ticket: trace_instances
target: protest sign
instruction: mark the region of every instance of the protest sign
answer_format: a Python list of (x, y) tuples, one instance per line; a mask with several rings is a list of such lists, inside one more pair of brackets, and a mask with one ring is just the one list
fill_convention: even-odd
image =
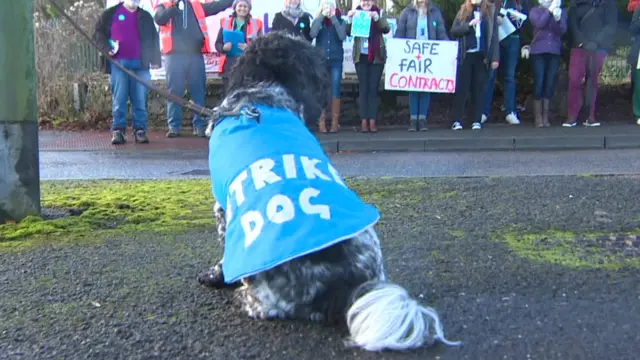
[(368, 12), (364, 11), (356, 11), (352, 19), (351, 36), (355, 37), (359, 37), (368, 38), (370, 34), (370, 28), (372, 19)]
[(388, 57), (385, 66), (385, 90), (392, 90), (449, 93), (455, 93), (456, 81), (458, 41), (426, 41), (406, 39), (388, 39), (387, 44)]

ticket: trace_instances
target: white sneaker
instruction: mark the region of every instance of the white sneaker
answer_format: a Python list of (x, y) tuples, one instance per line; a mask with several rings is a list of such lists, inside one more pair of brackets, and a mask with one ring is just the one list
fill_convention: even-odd
[(637, 125), (640, 125), (640, 118), (638, 118), (636, 122)]
[(452, 130), (459, 130), (463, 129), (463, 128), (460, 122), (456, 121), (457, 122), (454, 122), (452, 126)]
[(478, 122), (474, 122), (472, 125), (472, 130), (480, 130), (482, 127), (481, 123)]
[(488, 120), (488, 117), (484, 114), (482, 114), (481, 121), (482, 125), (483, 124)]
[(513, 111), (512, 113), (508, 114), (505, 119), (510, 124), (515, 125), (520, 124), (520, 121), (517, 116)]

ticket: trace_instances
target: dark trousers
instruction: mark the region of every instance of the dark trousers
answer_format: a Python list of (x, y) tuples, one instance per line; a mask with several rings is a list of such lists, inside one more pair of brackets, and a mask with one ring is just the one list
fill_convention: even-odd
[[(201, 106), (205, 106), (206, 80), (206, 76), (204, 59), (202, 54), (171, 54), (166, 57), (166, 81), (168, 90), (174, 95), (179, 97), (183, 97), (187, 84), (193, 102)], [(167, 111), (168, 115), (168, 124), (169, 128), (176, 131), (180, 129), (182, 124), (182, 106), (168, 101)], [(206, 127), (205, 121), (199, 114), (194, 114), (192, 122), (194, 129)]]
[(367, 55), (360, 55), (360, 61), (355, 64), (356, 72), (359, 83), (359, 93), (360, 113), (361, 119), (376, 119), (379, 103), (378, 92), (381, 78), (384, 67), (384, 64), (379, 64), (369, 63), (368, 60)]
[(548, 53), (544, 53), (540, 54), (531, 54), (531, 62), (534, 78), (534, 99), (538, 100), (543, 99), (550, 99), (553, 97), (557, 80), (557, 75), (561, 59), (560, 55)]
[(472, 105), (472, 122), (480, 122), (483, 111), (484, 103), (484, 98), (483, 94), (489, 74), (488, 68), (484, 61), (484, 54), (479, 51), (474, 53), (466, 53), (463, 62), (458, 65), (456, 77), (456, 88), (453, 101), (453, 107), (451, 113), (451, 119), (452, 123), (458, 121), (462, 124), (462, 120), (469, 95), (471, 95), (470, 101)]

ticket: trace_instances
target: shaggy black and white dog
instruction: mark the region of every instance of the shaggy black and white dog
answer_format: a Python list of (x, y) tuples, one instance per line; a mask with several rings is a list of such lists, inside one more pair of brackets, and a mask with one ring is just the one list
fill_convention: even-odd
[[(197, 276), (201, 284), (217, 288), (233, 287), (244, 311), (253, 319), (294, 319), (319, 322), (346, 321), (350, 334), (348, 344), (371, 351), (409, 349), (440, 341), (450, 345), (458, 344), (445, 339), (438, 315), (432, 308), (422, 306), (400, 286), (387, 282), (379, 240), (374, 227), (379, 218), (375, 208), (362, 202), (343, 182), (317, 141), (304, 125), (304, 120), (317, 120), (330, 97), (329, 80), (322, 54), (306, 41), (278, 32), (272, 32), (253, 41), (237, 61), (230, 76), (227, 94), (218, 109), (223, 115), (210, 119), (207, 134), (210, 138), (210, 163), (219, 238), (225, 248), (223, 260)], [(301, 196), (288, 197), (277, 193), (285, 190), (292, 183)], [(248, 204), (257, 204), (254, 212), (241, 207)], [(257, 267), (249, 268), (251, 264), (265, 260)], [(305, 243), (321, 241), (318, 246)], [(348, 230), (340, 231), (343, 224)]]

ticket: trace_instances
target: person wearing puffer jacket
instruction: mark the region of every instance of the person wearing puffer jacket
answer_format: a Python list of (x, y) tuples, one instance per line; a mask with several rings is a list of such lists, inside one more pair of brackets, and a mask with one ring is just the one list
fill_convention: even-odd
[[(444, 18), (440, 8), (429, 0), (413, 0), (412, 4), (403, 10), (398, 21), (394, 38), (403, 39), (432, 40), (439, 40), (448, 41), (449, 39), (445, 26)], [(427, 131), (427, 118), (430, 99), (430, 92), (413, 91), (409, 93), (410, 109), (410, 124), (409, 131), (414, 131), (418, 130), (423, 131)]]
[[(570, 55), (569, 75), (568, 110), (568, 120), (563, 123), (563, 127), (575, 127), (578, 123), (578, 116), (583, 104), (583, 81), (584, 87), (591, 99), (591, 104), (586, 104), (591, 110), (588, 119), (582, 125), (591, 127), (600, 125), (595, 116), (595, 107), (598, 88), (598, 79), (608, 53), (613, 43), (618, 24), (618, 13), (617, 2), (613, 0), (574, 0), (572, 5), (569, 9), (568, 20), (569, 31), (572, 36), (572, 47)], [(590, 61), (592, 66), (589, 68)]]
[(533, 27), (533, 38), (531, 44), (522, 47), (522, 58), (531, 57), (531, 62), (534, 78), (534, 102), (533, 106), (535, 122), (535, 127), (549, 127), (549, 103), (554, 94), (557, 79), (557, 75), (561, 60), (562, 38), (567, 30), (567, 13), (561, 9), (561, 0), (539, 0), (540, 5), (531, 9), (529, 19)]

